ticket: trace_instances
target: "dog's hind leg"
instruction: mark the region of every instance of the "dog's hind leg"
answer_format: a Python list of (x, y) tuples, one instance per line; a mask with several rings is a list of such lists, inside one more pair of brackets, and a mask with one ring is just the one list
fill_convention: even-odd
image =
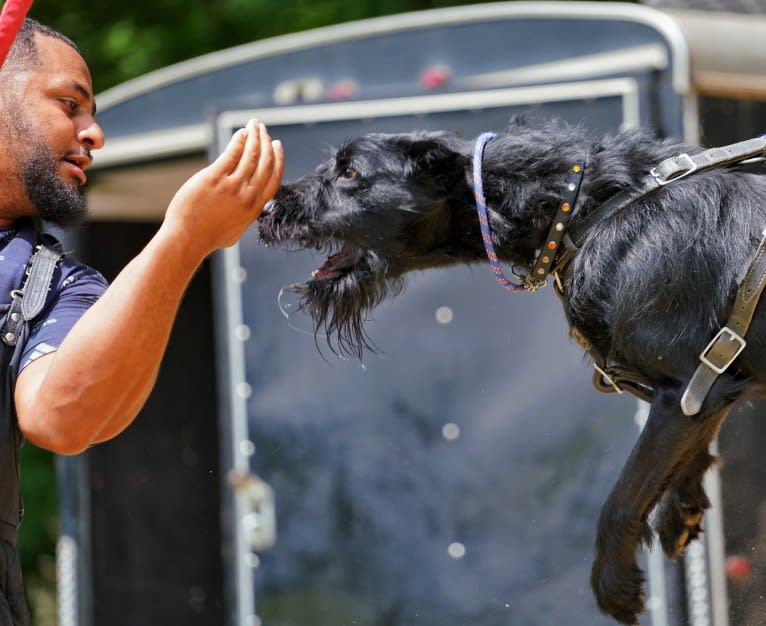
[(703, 448), (687, 465), (681, 469), (678, 477), (674, 479), (672, 485), (663, 496), (655, 522), (655, 527), (663, 549), (669, 558), (674, 560), (681, 555), (687, 546), (702, 533), (701, 525), (705, 510), (710, 507), (710, 502), (704, 490), (702, 482), (704, 474), (717, 459)]
[(638, 625), (637, 616), (643, 609), (643, 575), (636, 562), (636, 553), (641, 543), (651, 539), (651, 530), (648, 524), (648, 516), (665, 491), (674, 481), (676, 474), (695, 460), (702, 461), (701, 451), (707, 451), (725, 415), (725, 411), (692, 418), (683, 415), (680, 408), (681, 391), (674, 388), (656, 388), (654, 397), (647, 422), (603, 508), (598, 522), (591, 585), (599, 608), (623, 624)]

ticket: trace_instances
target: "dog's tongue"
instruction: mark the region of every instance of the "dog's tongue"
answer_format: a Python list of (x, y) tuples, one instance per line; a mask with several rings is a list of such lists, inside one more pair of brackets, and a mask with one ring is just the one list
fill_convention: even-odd
[(355, 263), (355, 252), (356, 248), (351, 244), (346, 242), (339, 252), (327, 258), (324, 264), (319, 268), (313, 271), (312, 278), (317, 280), (328, 279), (336, 276), (340, 270)]

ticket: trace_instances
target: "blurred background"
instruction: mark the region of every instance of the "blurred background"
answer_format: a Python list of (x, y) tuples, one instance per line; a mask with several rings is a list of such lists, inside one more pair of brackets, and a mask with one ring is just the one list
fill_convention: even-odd
[[(211, 52), (284, 34), (361, 19), (421, 10), (480, 3), (431, 0), (320, 0), (133, 0), (129, 2), (94, 2), (90, 0), (37, 0), (32, 7), (31, 16), (66, 34), (78, 43), (92, 71), (95, 90), (99, 93), (148, 72)], [(22, 450), (22, 485), (27, 512), (21, 532), (20, 546), (29, 599), (37, 626), (52, 626), (56, 624), (55, 571), (55, 547), (59, 531), (55, 460), (47, 453), (28, 445)], [(744, 14), (766, 13), (765, 0), (648, 0), (642, 4), (663, 9), (684, 9), (704, 11), (722, 11)]]

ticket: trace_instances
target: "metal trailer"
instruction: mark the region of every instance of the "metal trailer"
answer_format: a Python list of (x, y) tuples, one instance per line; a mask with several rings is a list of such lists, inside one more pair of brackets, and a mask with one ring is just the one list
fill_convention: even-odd
[[(336, 358), (312, 332), (282, 287), (306, 278), (319, 261), (310, 253), (266, 249), (252, 228), (238, 246), (223, 251), (203, 266), (182, 307), (156, 391), (135, 425), (118, 439), (60, 463), (62, 533), (59, 548), (60, 625), (101, 626), (143, 623), (257, 626), (609, 624), (597, 611), (587, 584), (597, 513), (637, 435), (646, 408), (629, 396), (599, 396), (591, 387), (589, 365), (569, 338), (560, 306), (551, 291), (511, 297), (482, 266), (414, 275), (403, 295), (379, 307), (367, 329), (382, 352), (359, 361)], [(511, 115), (558, 116), (602, 132), (642, 125), (695, 143), (722, 144), (761, 134), (766, 126), (766, 20), (764, 16), (660, 11), (633, 4), (507, 2), (415, 13), (334, 26), (232, 48), (160, 70), (98, 95), (100, 122), (110, 139), (93, 166), (89, 196), (93, 220), (71, 245), (110, 278), (151, 235), (177, 186), (219, 151), (233, 131), (255, 115), (286, 145), (288, 180), (306, 172), (342, 140), (364, 132), (443, 128), (469, 135), (502, 127)], [(759, 445), (766, 437), (752, 404), (731, 417), (720, 438), (727, 469), (707, 476), (714, 507), (705, 520), (706, 533), (677, 566), (652, 551), (641, 560), (650, 577), (644, 626), (755, 624), (765, 612), (757, 584), (764, 579), (764, 486), (759, 480)], [(724, 566), (729, 552), (742, 557)]]

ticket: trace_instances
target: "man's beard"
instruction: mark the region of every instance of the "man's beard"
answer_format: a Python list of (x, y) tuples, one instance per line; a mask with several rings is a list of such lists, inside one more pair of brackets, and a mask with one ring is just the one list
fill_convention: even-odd
[(56, 158), (47, 147), (38, 143), (34, 151), (34, 155), (26, 164), (22, 172), (22, 178), (28, 198), (35, 209), (37, 216), (62, 228), (77, 226), (83, 222), (87, 214), (87, 207), (85, 197), (81, 186), (72, 186), (63, 181), (58, 171), (60, 159)]

